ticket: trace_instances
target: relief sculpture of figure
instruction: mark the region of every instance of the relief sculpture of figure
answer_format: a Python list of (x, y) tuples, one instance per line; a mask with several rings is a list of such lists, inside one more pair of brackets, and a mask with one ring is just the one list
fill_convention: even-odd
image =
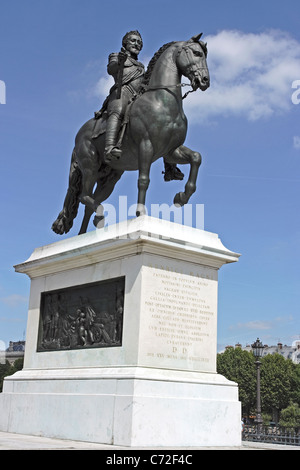
[[(209, 71), (207, 65), (207, 44), (200, 40), (202, 33), (187, 40), (173, 41), (163, 45), (154, 55), (150, 61), (145, 74), (143, 65), (138, 61), (138, 56), (143, 44), (139, 31), (131, 31), (124, 36), (122, 50), (118, 53), (112, 53), (109, 58), (108, 71), (114, 77), (115, 83), (99, 112), (82, 126), (75, 137), (75, 144), (72, 154), (69, 176), (69, 185), (62, 209), (52, 226), (52, 230), (58, 234), (68, 233), (77, 215), (80, 202), (86, 207), (79, 234), (86, 233), (90, 218), (94, 213), (94, 224), (96, 228), (103, 219), (103, 203), (110, 196), (124, 171), (138, 171), (136, 217), (146, 214), (146, 195), (150, 182), (150, 167), (158, 158), (163, 158), (165, 165), (165, 181), (180, 180), (183, 175), (175, 166), (187, 164), (191, 166), (184, 189), (176, 193), (172, 202), (177, 206), (185, 206), (196, 190), (196, 181), (202, 158), (200, 153), (184, 145), (187, 133), (188, 122), (184, 112), (182, 101), (188, 94), (182, 95), (182, 86), (189, 85), (194, 93), (198, 89), (205, 91), (210, 85)], [(188, 78), (189, 84), (181, 82), (183, 76)]]
[(43, 322), (43, 342), (47, 343), (51, 338), (51, 331), (52, 313), (52, 309), (51, 298), (52, 297), (48, 296), (45, 301), (45, 310)]
[(116, 322), (115, 341), (117, 342), (121, 341), (122, 333), (122, 324), (123, 314), (124, 298), (124, 294), (122, 289), (119, 289), (117, 293), (116, 306)]
[(79, 349), (83, 348), (121, 346), (122, 342), (122, 331), (124, 300), (124, 287), (125, 277), (107, 280), (81, 286), (66, 288), (55, 291), (42, 292), (40, 320), (37, 351)]

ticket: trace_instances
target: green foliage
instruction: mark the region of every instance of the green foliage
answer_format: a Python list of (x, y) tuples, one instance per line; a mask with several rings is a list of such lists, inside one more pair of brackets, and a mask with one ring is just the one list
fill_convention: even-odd
[(292, 383), (291, 400), (295, 403), (297, 403), (300, 407), (300, 364), (293, 364), (293, 370)]
[(267, 413), (262, 413), (263, 425), (265, 426), (269, 426), (271, 421), (272, 421), (272, 417), (271, 414)]
[[(300, 364), (295, 364), (290, 360), (284, 358), (281, 354), (265, 355), (261, 360), (261, 364), (260, 368), (261, 374), (261, 398), (262, 412), (271, 415), (288, 407), (291, 402), (300, 406)], [(217, 355), (217, 371), (228, 379), (238, 383), (239, 389), (239, 398), (242, 403), (243, 412), (249, 415), (253, 411), (255, 414), (256, 404), (256, 383), (257, 375), (255, 361), (253, 354), (240, 348), (229, 348), (223, 353)]]
[(0, 391), (1, 393), (3, 386), (3, 382), (5, 376), (10, 375), (10, 367), (11, 367), (8, 361), (6, 361), (3, 365), (1, 362), (0, 367)]
[(247, 351), (245, 351), (240, 348), (229, 348), (223, 353), (217, 355), (217, 371), (228, 379), (238, 383), (239, 389), (239, 398), (242, 404), (244, 412), (248, 414), (251, 407), (255, 406), (256, 396), (256, 382), (255, 384), (256, 370), (253, 355)]
[(0, 392), (2, 392), (3, 386), (3, 381), (5, 377), (13, 374), (19, 370), (23, 369), (23, 358), (22, 358), (15, 360), (14, 364), (10, 364), (7, 360), (4, 364), (0, 364)]
[(298, 404), (296, 403), (291, 403), (288, 407), (281, 411), (281, 417), (279, 423), (279, 425), (284, 427), (291, 428), (300, 427), (300, 408)]
[(22, 358), (18, 358), (20, 359), (15, 360), (13, 366), (12, 365), (13, 372), (11, 373), (14, 373), (18, 371), (23, 369), (23, 367), (24, 359)]
[(269, 354), (262, 358), (261, 371), (261, 389), (262, 407), (265, 411), (272, 412), (272, 410), (280, 410), (288, 406), (293, 395), (295, 380), (295, 370), (293, 362), (276, 353), (277, 354)]

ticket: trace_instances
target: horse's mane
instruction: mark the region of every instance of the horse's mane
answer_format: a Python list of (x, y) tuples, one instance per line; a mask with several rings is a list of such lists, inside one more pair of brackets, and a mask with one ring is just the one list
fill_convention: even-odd
[(169, 47), (175, 43), (175, 41), (173, 41), (163, 45), (154, 55), (150, 61), (147, 68), (145, 75), (144, 74), (144, 79), (141, 86), (141, 93), (143, 93), (149, 83), (153, 69), (157, 61), (164, 51), (169, 48)]
[[(163, 45), (154, 55), (150, 61), (144, 76), (140, 91), (140, 94), (144, 93), (150, 80), (152, 72), (157, 61), (164, 51), (170, 47), (171, 45), (175, 44), (176, 41), (172, 41)], [(205, 58), (207, 55), (207, 44), (201, 41), (198, 41), (201, 46), (202, 47), (205, 54)]]

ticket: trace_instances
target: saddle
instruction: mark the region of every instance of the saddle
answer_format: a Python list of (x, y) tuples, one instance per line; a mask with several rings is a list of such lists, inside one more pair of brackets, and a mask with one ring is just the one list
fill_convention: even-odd
[[(95, 123), (92, 135), (92, 139), (97, 139), (100, 135), (105, 134), (106, 130), (108, 115), (107, 109), (108, 101), (108, 97), (104, 102), (100, 111), (96, 112), (94, 117)], [(129, 102), (126, 109), (125, 114), (123, 118), (121, 123), (118, 141), (118, 147), (120, 147), (122, 142), (125, 130), (127, 125), (129, 121), (131, 107), (137, 96), (134, 96)]]
[(95, 112), (95, 118), (94, 116), (95, 123), (92, 135), (92, 139), (95, 139), (106, 132), (106, 123), (108, 118), (108, 114), (107, 111), (104, 111), (99, 118), (98, 116), (97, 118), (97, 112)]

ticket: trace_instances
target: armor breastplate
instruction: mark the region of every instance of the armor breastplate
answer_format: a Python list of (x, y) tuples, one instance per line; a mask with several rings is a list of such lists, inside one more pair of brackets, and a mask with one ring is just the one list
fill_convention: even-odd
[[(144, 65), (140, 62), (136, 60), (131, 57), (128, 57), (125, 62), (124, 65), (122, 81), (122, 86), (126, 84), (126, 85), (131, 84), (136, 91), (138, 90), (145, 72)], [(114, 53), (109, 55), (108, 73), (114, 77), (115, 83), (117, 85), (118, 70), (117, 66), (118, 62), (118, 53)]]

